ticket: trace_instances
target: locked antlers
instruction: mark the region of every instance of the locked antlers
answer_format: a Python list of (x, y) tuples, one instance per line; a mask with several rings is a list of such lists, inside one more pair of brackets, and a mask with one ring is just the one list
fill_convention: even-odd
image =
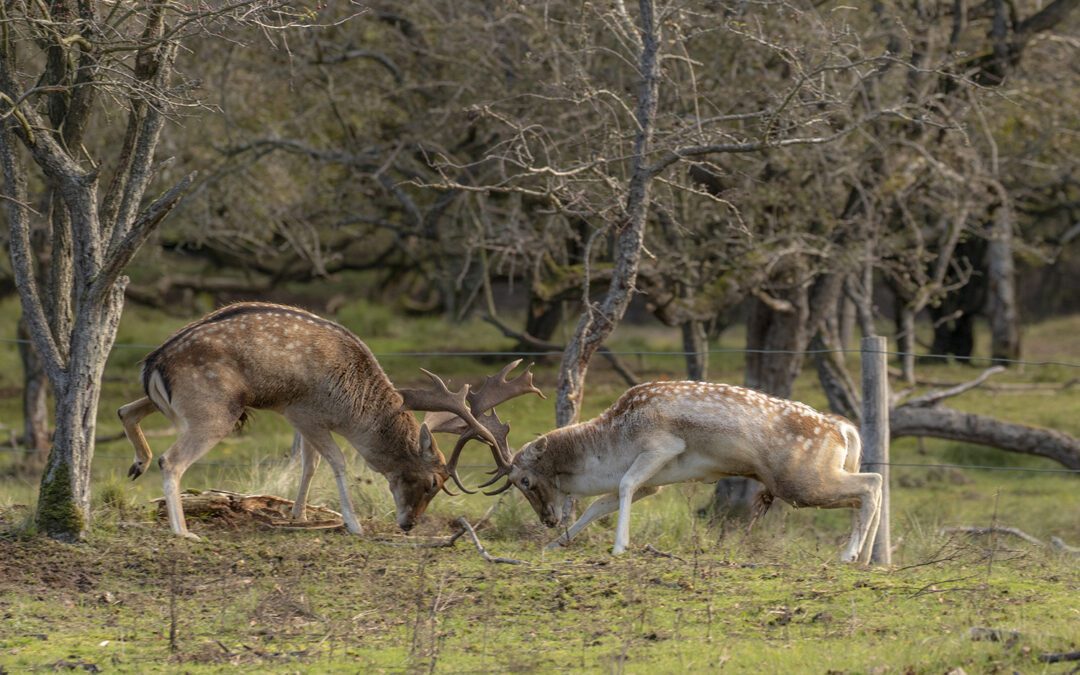
[(511, 380), (506, 378), (521, 362), (520, 358), (506, 365), (497, 375), (487, 376), (478, 389), (472, 390), (467, 383), (457, 392), (451, 392), (443, 380), (434, 374), (422, 369), (433, 381), (434, 389), (404, 389), (399, 391), (404, 400), (403, 409), (428, 411), (423, 420), (431, 432), (458, 433), (459, 437), (447, 465), (447, 470), (457, 486), (467, 494), (476, 492), (464, 487), (457, 473), (456, 467), (463, 448), (470, 440), (480, 439), (489, 445), (497, 465), (496, 478), (485, 483), (481, 487), (489, 485), (508, 471), (512, 455), (507, 442), (510, 426), (499, 419), (494, 408), (510, 399), (530, 393), (546, 398), (540, 389), (533, 384), (532, 363), (518, 376)]

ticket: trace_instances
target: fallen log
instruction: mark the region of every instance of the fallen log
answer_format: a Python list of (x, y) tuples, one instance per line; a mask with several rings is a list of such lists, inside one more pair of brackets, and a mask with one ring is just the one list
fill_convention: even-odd
[[(341, 514), (328, 508), (309, 504), (305, 506), (306, 521), (294, 520), (290, 514), (295, 501), (271, 495), (251, 495), (219, 490), (202, 491), (187, 491), (181, 494), (181, 505), (186, 517), (206, 520), (219, 519), (231, 525), (238, 525), (246, 520), (278, 529), (295, 530), (337, 529), (345, 526)], [(158, 498), (150, 501), (157, 504), (159, 518), (168, 517), (164, 498)]]
[(1080, 470), (1080, 439), (1056, 430), (1008, 422), (982, 415), (962, 412), (939, 405), (925, 407), (905, 404), (891, 409), (889, 417), (891, 438), (907, 436), (936, 437), (989, 446), (1009, 451), (1049, 458), (1070, 469)]

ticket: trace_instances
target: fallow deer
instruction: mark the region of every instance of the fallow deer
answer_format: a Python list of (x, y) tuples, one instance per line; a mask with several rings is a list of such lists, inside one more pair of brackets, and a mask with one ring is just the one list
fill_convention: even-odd
[[(472, 392), (467, 384), (455, 394), (436, 376), (424, 370), (434, 383), (432, 390), (395, 388), (366, 345), (345, 327), (294, 307), (265, 303), (238, 303), (219, 309), (179, 330), (142, 361), (143, 397), (120, 408), (118, 413), (136, 454), (128, 475), (134, 480), (145, 471), (153, 454), (138, 423), (149, 414), (160, 410), (178, 427), (178, 439), (159, 459), (170, 526), (177, 536), (199, 539), (187, 529), (180, 501), (179, 484), (184, 471), (245, 420), (248, 409), (267, 409), (281, 413), (302, 437), (303, 469), (292, 517), (302, 519), (310, 481), (320, 455), (332, 466), (340, 496), (342, 516), (350, 533), (362, 534), (349, 498), (345, 458), (330, 432), (342, 434), (374, 470), (386, 476), (396, 505), (398, 526), (404, 531), (410, 530), (437, 492), (451, 479), (463, 489), (455, 468), (466, 439), (477, 437), (495, 447), (500, 442), (472, 413), (482, 414), (511, 397), (538, 391), (528, 370), (510, 382), (505, 377), (521, 360), (510, 364), (496, 377), (489, 377), (481, 392)], [(465, 435), (447, 463), (433, 436), (436, 431), (456, 431)], [(432, 423), (419, 424), (409, 410), (422, 410), (434, 415)]]
[(743, 387), (697, 382), (653, 382), (632, 387), (609, 409), (590, 421), (550, 431), (525, 445), (512, 458), (504, 446), (493, 446), (499, 469), (487, 486), (506, 475), (508, 483), (488, 494), (495, 494), (515, 485), (526, 497), (546, 526), (555, 527), (569, 520), (574, 497), (600, 495), (564, 534), (548, 546), (565, 545), (593, 520), (617, 510), (619, 514), (613, 554), (622, 553), (628, 547), (631, 502), (656, 493), (663, 485), (691, 481), (712, 482), (727, 476), (747, 476), (764, 483), (766, 490), (757, 507), (760, 515), (775, 496), (796, 507), (856, 508), (855, 524), (841, 560), (868, 562), (879, 516), (882, 478), (878, 473), (859, 473), (861, 444), (856, 427), (842, 417), (823, 414), (802, 403), (776, 398)]

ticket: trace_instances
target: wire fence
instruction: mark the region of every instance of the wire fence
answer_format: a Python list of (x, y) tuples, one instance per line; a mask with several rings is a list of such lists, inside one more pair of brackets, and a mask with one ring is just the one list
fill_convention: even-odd
[[(864, 350), (857, 348), (841, 348), (794, 350), (758, 349), (739, 347), (725, 348), (712, 348), (700, 351), (670, 350), (609, 350), (605, 353), (620, 357), (638, 356), (683, 357), (698, 354), (767, 354), (808, 356), (826, 354), (862, 354)], [(373, 352), (376, 358), (478, 358), (497, 357), (562, 356), (562, 350), (478, 350), (474, 351), (415, 351)], [(1056, 366), (1080, 369), (1080, 362), (1066, 361), (1054, 359), (1042, 360), (1011, 359), (998, 357), (978, 356), (960, 357), (955, 355), (891, 350), (883, 350), (879, 352), (894, 357), (914, 356), (923, 359), (952, 360), (975, 364), (1042, 366)], [(153, 350), (161, 345), (155, 344), (127, 343), (114, 343), (113, 349), (126, 349)], [(0, 338), (0, 344), (30, 344), (28, 339)]]
[[(1080, 469), (1025, 467), (945, 463), (864, 462), (865, 465), (884, 466), (906, 468), (976, 470), (1008, 472), (1064, 474), (1076, 475), (1080, 473)], [(196, 466), (210, 466), (240, 468), (249, 468), (254, 465), (264, 467), (278, 465), (285, 468), (293, 463), (293, 459), (266, 457), (254, 457), (248, 461), (231, 461), (199, 460)], [(133, 459), (132, 455), (122, 455), (102, 453), (95, 453), (94, 460), (129, 462)], [(0, 454), (33, 454), (41, 451), (19, 447), (7, 446), (0, 448)], [(468, 470), (489, 470), (492, 466), (481, 464), (459, 464), (458, 468)], [(109, 439), (107, 443), (123, 439)]]

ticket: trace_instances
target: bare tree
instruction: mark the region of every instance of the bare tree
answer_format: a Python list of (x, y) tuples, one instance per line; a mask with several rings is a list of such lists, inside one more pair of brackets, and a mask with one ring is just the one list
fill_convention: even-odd
[[(12, 265), (29, 333), (54, 392), (56, 428), (38, 499), (37, 524), (42, 532), (59, 539), (76, 540), (84, 536), (89, 525), (90, 472), (102, 371), (116, 334), (127, 280), (122, 271), (154, 229), (177, 204), (193, 181), (193, 175), (173, 177), (155, 162), (157, 146), (167, 115), (186, 100), (192, 84), (175, 76), (174, 65), (181, 44), (194, 34), (219, 32), (229, 21), (257, 22), (267, 30), (291, 19), (280, 3), (223, 3), (194, 9), (161, 1), (127, 7), (85, 0), (54, 0), (48, 3), (15, 2), (5, 5), (0, 38), (0, 100), (3, 104), (0, 149)], [(30, 238), (35, 225), (47, 233), (51, 269), (42, 284), (37, 281)], [(171, 186), (147, 204), (143, 198), (156, 176)], [(120, 126), (122, 138), (111, 137), (116, 124)]]

